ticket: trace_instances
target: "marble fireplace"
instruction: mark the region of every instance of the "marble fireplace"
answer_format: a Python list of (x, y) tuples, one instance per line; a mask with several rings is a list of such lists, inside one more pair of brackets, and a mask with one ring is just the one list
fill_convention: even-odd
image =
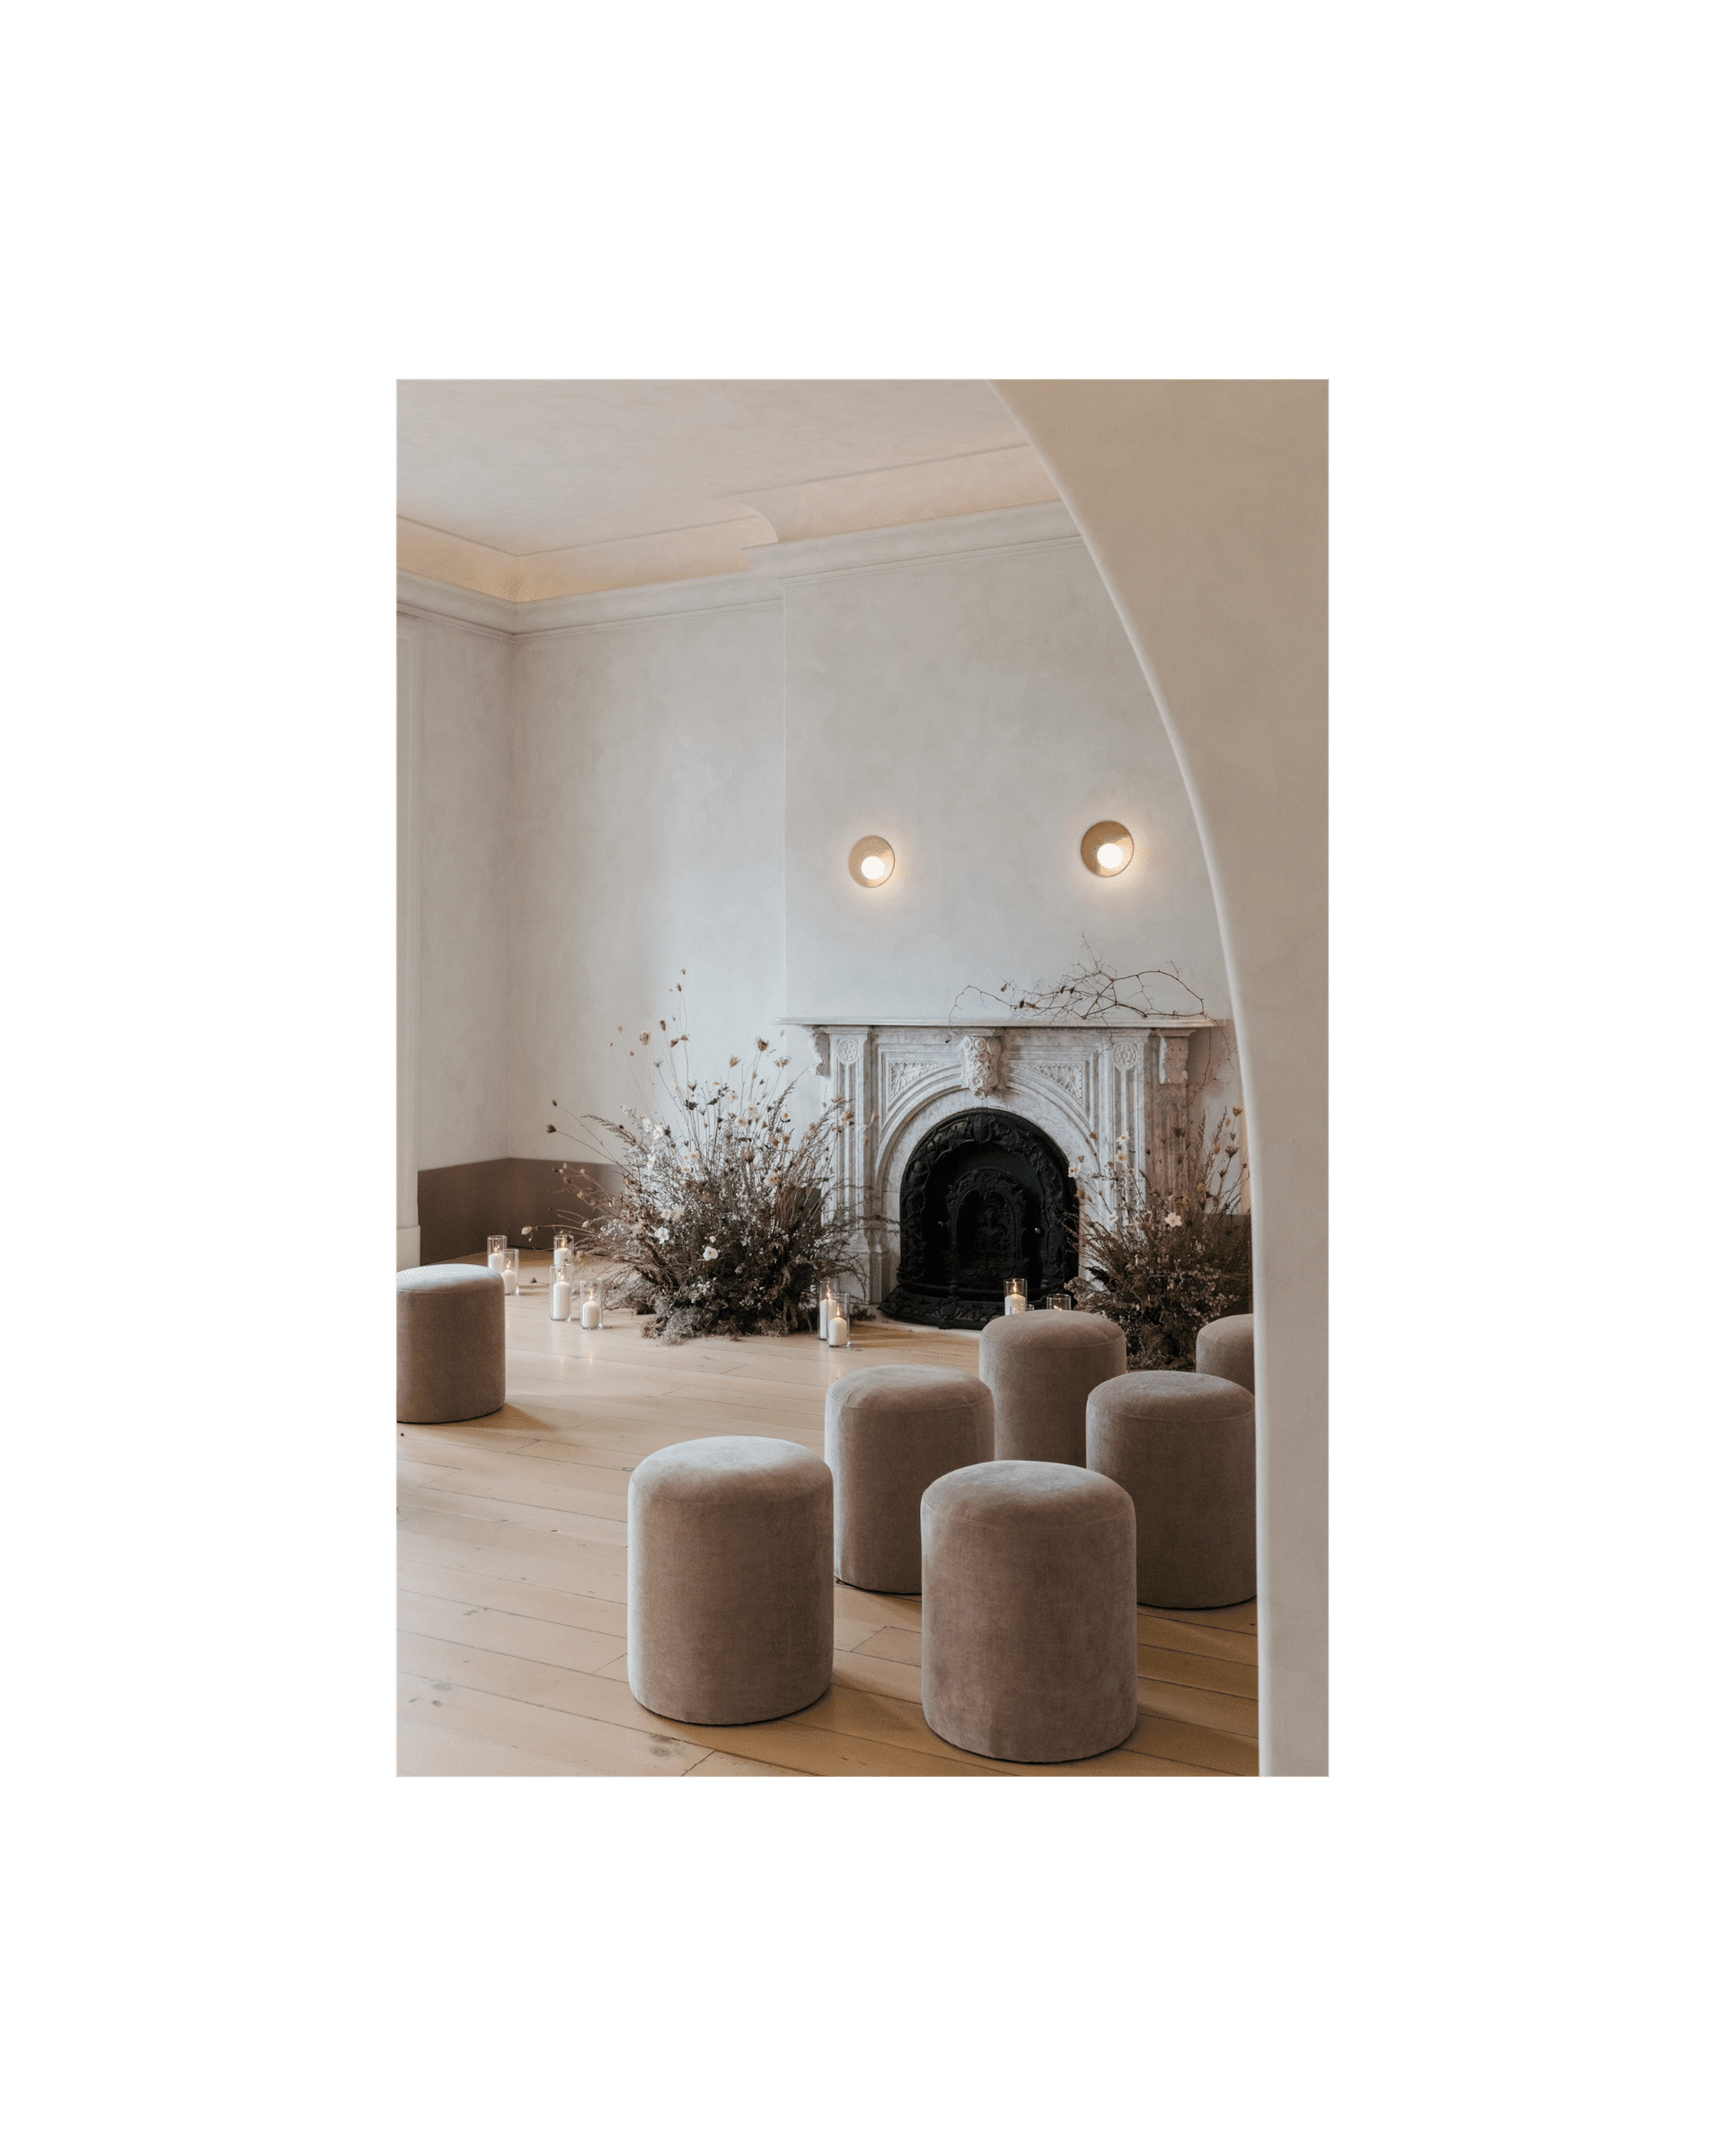
[(856, 1115), (841, 1136), (840, 1180), (852, 1201), (873, 1219), (858, 1241), (854, 1269), (866, 1299), (908, 1321), (975, 1328), (1000, 1312), (1002, 1278), (1013, 1272), (1030, 1277), (1033, 1303), (1061, 1286), (1082, 1264), (1073, 1172), (1118, 1155), (1128, 1169), (1174, 1180), (1183, 1154), (1189, 1107), (1188, 1052), (1191, 1038), (1217, 1021), (1183, 1018), (1128, 1027), (981, 1026), (944, 1023), (794, 1020), (810, 1036), (827, 1098), (842, 1100)]

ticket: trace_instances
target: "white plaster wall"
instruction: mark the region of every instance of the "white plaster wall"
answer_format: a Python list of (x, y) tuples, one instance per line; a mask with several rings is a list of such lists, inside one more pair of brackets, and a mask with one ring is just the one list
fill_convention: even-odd
[(774, 587), (764, 583), (760, 605), (634, 619), (523, 638), (519, 656), (515, 834), (516, 906), (509, 1150), (516, 1158), (596, 1158), (596, 1142), (579, 1133), (581, 1112), (615, 1117), (643, 1063), (637, 1033), (675, 1015), (666, 992), (686, 968), (688, 1027), (703, 1068), (720, 1069), (783, 1012), (783, 727), (782, 615)]
[[(1123, 970), (1175, 961), (1216, 1017), (1229, 1015), (1226, 974), (1201, 844), (1174, 755), (1119, 616), (1082, 543), (1068, 541), (785, 581), (787, 992), (792, 1013), (864, 1020), (944, 1018), (964, 986), (1054, 979), (1075, 962), (1085, 937), (1100, 957)], [(1137, 853), (1124, 873), (1101, 879), (1082, 865), (1078, 842), (1090, 824), (1111, 817), (1132, 830)], [(858, 887), (846, 868), (854, 841), (877, 832), (895, 848), (895, 874), (877, 890)]]
[(1252, 1143), (1258, 1469), (1261, 1772), (1277, 1775), (1327, 1772), (1327, 402), (1322, 382), (1008, 382), (995, 386), (1047, 464), (1109, 584), (1182, 763), (1203, 834), (1228, 955)]
[(417, 774), (420, 868), (419, 1068), (419, 1167), (434, 1168), (501, 1157), (508, 1152), (507, 1085), (509, 1064), (509, 877), (512, 798), (511, 639), (423, 614), (412, 618), (419, 753)]

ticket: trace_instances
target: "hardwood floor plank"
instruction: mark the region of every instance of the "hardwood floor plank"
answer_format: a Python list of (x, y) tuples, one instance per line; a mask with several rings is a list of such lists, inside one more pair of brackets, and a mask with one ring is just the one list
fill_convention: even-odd
[[(473, 1694), (554, 1710), (711, 1749), (711, 1740), (701, 1726), (682, 1724), (648, 1713), (622, 1681), (564, 1670), (404, 1634), (400, 1647), (403, 1673), (428, 1688), (440, 1681)], [(812, 1751), (818, 1757), (842, 1754), (851, 1763), (838, 1772), (903, 1774), (922, 1771), (978, 1772), (973, 1762), (944, 1746), (922, 1725), (916, 1744), (902, 1741), (918, 1734), (908, 1722), (832, 1708), (832, 1693), (783, 1721), (728, 1728), (725, 1741), (735, 1754), (794, 1766), (803, 1764)]]
[(583, 1513), (615, 1520), (625, 1520), (630, 1470), (613, 1467), (597, 1467), (559, 1462), (533, 1462), (518, 1454), (507, 1468), (492, 1462), (481, 1469), (447, 1467), (438, 1471), (446, 1478), (438, 1486), (445, 1490), (474, 1497), (496, 1496), (557, 1509), (577, 1505)]
[(1216, 1657), (1140, 1645), (1138, 1650), (1139, 1674), (1255, 1701), (1257, 1694), (1257, 1672), (1255, 1660), (1249, 1666)]
[[(919, 1666), (850, 1651), (836, 1651), (834, 1658), (835, 1683), (845, 1683), (859, 1690), (921, 1705), (921, 1673)], [(898, 1632), (897, 1637), (912, 1639), (916, 1636)]]
[(640, 1731), (513, 1699), (469, 1691), (456, 1683), (435, 1691), (423, 1680), (410, 1677), (398, 1693), (398, 1713), (402, 1720), (454, 1730), (494, 1743), (511, 1745), (565, 1766), (570, 1773), (679, 1776), (703, 1756), (708, 1747), (668, 1736)]
[(588, 1513), (573, 1506), (560, 1507), (535, 1504), (515, 1496), (473, 1495), (440, 1486), (435, 1489), (411, 1488), (402, 1494), (402, 1509), (412, 1513), (515, 1524), (580, 1539), (621, 1551), (626, 1544), (624, 1519)]
[(921, 1668), (921, 1630), (898, 1626), (884, 1626), (868, 1637), (855, 1651), (862, 1656), (873, 1656), (884, 1660)]
[(1172, 1720), (1256, 1739), (1258, 1725), (1257, 1702), (1174, 1683), (1139, 1677), (1138, 1689), (1141, 1705), (1154, 1714)]
[(899, 1626), (916, 1631), (921, 1629), (921, 1596), (901, 1596), (871, 1594), (839, 1582), (835, 1583), (835, 1607), (840, 1614), (860, 1620), (871, 1619), (873, 1627)]
[(626, 1610), (623, 1600), (612, 1600), (463, 1569), (405, 1561), (398, 1567), (398, 1590), (457, 1604), (562, 1624), (620, 1639), (626, 1637)]
[(742, 1756), (732, 1755), (716, 1748), (687, 1771), (687, 1778), (710, 1777), (770, 1777), (810, 1778), (808, 1770), (776, 1765)]
[(397, 1777), (566, 1777), (579, 1772), (568, 1764), (514, 1745), (474, 1736), (461, 1729), (401, 1719), (397, 1725)]
[(1222, 1772), (1256, 1778), (1260, 1768), (1257, 1740), (1168, 1719), (1141, 1708), (1137, 1727), (1127, 1742), (1128, 1747), (1173, 1761), (1203, 1766)]
[(618, 1657), (619, 1639), (614, 1633), (495, 1611), (474, 1605), (405, 1593), (397, 1597), (402, 1629), (450, 1644), (471, 1646), (576, 1670), (595, 1672)]
[(401, 1532), (409, 1535), (446, 1537), (461, 1542), (580, 1566), (621, 1581), (626, 1574), (626, 1552), (622, 1546), (557, 1528), (516, 1525), (511, 1522), (415, 1507), (402, 1507), (399, 1515)]
[(402, 1533), (398, 1539), (399, 1554), (404, 1562), (426, 1564), (587, 1595), (622, 1604), (625, 1599), (626, 1576), (615, 1568), (597, 1568), (557, 1557), (557, 1544), (548, 1537), (549, 1551), (521, 1551), (458, 1540), (451, 1536)]
[(1182, 1611), (1154, 1608), (1149, 1605), (1140, 1605), (1139, 1613), (1142, 1619), (1166, 1620), (1208, 1629), (1221, 1629), (1255, 1634), (1257, 1627), (1257, 1605), (1254, 1602), (1207, 1611)]
[(1160, 1618), (1151, 1618), (1140, 1611), (1137, 1633), (1141, 1646), (1230, 1661), (1255, 1671), (1258, 1658), (1255, 1635), (1216, 1628), (1207, 1628)]

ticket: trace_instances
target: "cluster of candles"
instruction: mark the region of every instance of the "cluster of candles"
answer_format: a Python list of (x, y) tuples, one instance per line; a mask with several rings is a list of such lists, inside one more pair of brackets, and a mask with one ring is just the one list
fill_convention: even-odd
[[(597, 1278), (577, 1284), (574, 1271), (576, 1253), (573, 1234), (562, 1229), (553, 1235), (553, 1275), (550, 1286), (550, 1319), (554, 1322), (570, 1322), (578, 1309), (582, 1330), (603, 1330), (604, 1282)], [(509, 1247), (505, 1234), (488, 1236), (487, 1266), (502, 1275), (506, 1294), (519, 1294), (519, 1251)], [(576, 1297), (578, 1284), (581, 1294), (578, 1306)]]
[[(1024, 1313), (1029, 1308), (1029, 1282), (1026, 1278), (1015, 1277), (1005, 1280), (1004, 1284), (1004, 1303), (1006, 1314)], [(1048, 1295), (1046, 1306), (1049, 1309), (1073, 1309), (1073, 1299), (1068, 1293), (1059, 1292)]]
[(851, 1325), (844, 1303), (838, 1293), (836, 1281), (827, 1280), (821, 1285), (819, 1305), (819, 1337), (836, 1348), (849, 1347)]

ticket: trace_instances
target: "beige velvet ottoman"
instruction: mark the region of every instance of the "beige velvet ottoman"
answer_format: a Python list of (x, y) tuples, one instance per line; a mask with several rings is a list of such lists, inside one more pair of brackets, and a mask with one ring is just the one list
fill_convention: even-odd
[(1247, 1314), (1221, 1318), (1201, 1328), (1197, 1336), (1195, 1361), (1198, 1373), (1225, 1378), (1255, 1392), (1254, 1363), (1254, 1318)]
[(456, 1422), (491, 1414), (503, 1406), (506, 1397), (504, 1292), (500, 1276), (486, 1268), (447, 1263), (398, 1271), (397, 1420), (411, 1423)]
[(1088, 1456), (1091, 1468), (1119, 1484), (1132, 1497), (1137, 1520), (1137, 1600), (1153, 1607), (1189, 1609), (1220, 1607), (1247, 1601), (1255, 1595), (1255, 1402), (1252, 1392), (1225, 1378), (1193, 1373), (1154, 1370), (1112, 1379), (1091, 1394), (1088, 1409)]
[(961, 1372), (926, 1367), (886, 1365), (859, 1370), (835, 1383), (827, 1394), (825, 1452), (834, 1480), (834, 1568), (837, 1578), (864, 1590), (903, 1595), (919, 1595), (922, 1584), (921, 1498), (929, 1483), (951, 1471), (994, 1457), (994, 1398), (986, 1384)]
[(811, 1704), (831, 1683), (833, 1647), (833, 1480), (827, 1466), (809, 1449), (788, 1441), (748, 1436), (721, 1436), (678, 1443), (650, 1454), (632, 1473), (628, 1490), (627, 1675), (634, 1697), (653, 1713), (692, 1724), (731, 1725), (775, 1719)]
[(1046, 1310), (995, 1318), (982, 1330), (978, 1372), (995, 1397), (995, 1452), (997, 1459), (1053, 1461), (1081, 1468), (1085, 1464), (1085, 1401), (1094, 1386), (1127, 1370), (1127, 1342), (1119, 1327), (1097, 1313)]
[(1132, 1732), (1137, 1720), (1136, 1546), (1132, 1500), (1107, 1478), (1064, 1463), (996, 1460), (949, 1473), (923, 1495), (922, 1701), (928, 1726), (951, 1744), (986, 1757), (1032, 1763), (1078, 1760), (1116, 1748)]

